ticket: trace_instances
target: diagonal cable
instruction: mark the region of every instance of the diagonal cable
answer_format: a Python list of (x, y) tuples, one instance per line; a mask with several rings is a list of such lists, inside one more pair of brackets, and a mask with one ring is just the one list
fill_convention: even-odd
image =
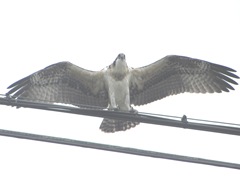
[(129, 154), (143, 156), (155, 158), (159, 158), (172, 160), (185, 162), (202, 164), (207, 165), (237, 169), (240, 169), (240, 164), (233, 163), (220, 161), (213, 160), (200, 158), (185, 156), (159, 152), (146, 150), (138, 149), (134, 148), (124, 147), (112, 145), (102, 144), (70, 139), (57, 137), (42, 135), (27, 133), (14, 131), (4, 130), (0, 129), (0, 135), (3, 136), (18, 138), (32, 140), (59, 144), (73, 146), (102, 150), (115, 152)]
[(74, 114), (92, 116), (96, 117), (100, 117), (119, 120), (124, 120), (126, 121), (130, 119), (139, 122), (151, 124), (168, 126), (189, 129), (198, 130), (212, 132), (228, 134), (233, 135), (240, 135), (240, 126), (236, 124), (235, 126), (218, 125), (214, 123), (200, 123), (188, 121), (187, 117), (184, 115), (181, 119), (177, 120), (172, 118), (165, 118), (158, 116), (153, 116), (141, 113), (137, 113), (137, 114), (125, 112), (116, 111), (112, 111), (97, 109), (94, 106), (93, 108), (87, 107), (81, 107), (83, 108), (55, 104), (41, 103), (33, 102), (24, 100), (20, 100), (7, 97), (3, 98), (0, 98), (0, 104), (5, 105), (20, 107), (31, 108), (37, 109), (54, 111)]

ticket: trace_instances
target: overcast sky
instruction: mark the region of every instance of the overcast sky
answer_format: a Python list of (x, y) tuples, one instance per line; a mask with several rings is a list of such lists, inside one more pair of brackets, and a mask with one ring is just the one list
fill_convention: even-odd
[[(128, 0), (114, 1), (101, 0), (75, 1), (55, 1), (51, 0), (33, 1), (21, 1), (0, 1), (0, 59), (1, 63), (0, 80), (0, 93), (6, 93), (8, 85), (26, 76), (51, 64), (62, 61), (69, 61), (81, 67), (91, 70), (100, 70), (113, 62), (118, 53), (125, 53), (128, 65), (134, 67), (139, 67), (152, 63), (166, 55), (173, 54), (189, 56), (228, 66), (237, 70), (238, 77), (240, 73), (240, 1), (228, 0), (175, 1), (171, 0), (161, 1), (132, 1)], [(0, 179), (23, 179), (27, 180), (38, 179), (135, 179), (143, 178), (148, 179), (204, 179), (208, 178), (221, 179), (239, 179), (240, 171), (231, 169), (166, 160), (135, 156), (89, 149), (3, 137), (0, 137)], [(240, 163), (240, 138), (236, 136), (153, 125), (142, 124), (128, 131), (111, 134), (102, 133), (99, 129), (102, 119), (68, 114), (29, 109), (0, 106), (0, 129), (4, 129), (69, 138), (107, 144), (152, 150), (162, 152), (230, 162)], [(139, 111), (177, 116), (185, 114), (189, 117), (235, 123), (240, 123), (239, 113), (240, 101), (240, 86), (234, 86), (236, 90), (229, 93), (215, 94), (183, 94), (169, 97), (147, 105), (135, 108)]]

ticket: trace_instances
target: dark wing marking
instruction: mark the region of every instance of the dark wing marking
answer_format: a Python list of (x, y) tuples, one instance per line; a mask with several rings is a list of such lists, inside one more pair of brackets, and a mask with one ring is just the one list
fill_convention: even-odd
[(167, 96), (186, 92), (197, 93), (212, 93), (216, 92), (219, 93), (223, 91), (227, 92), (234, 89), (230, 84), (239, 84), (231, 78), (240, 78), (231, 72), (237, 72), (230, 68), (221, 65), (215, 64), (205, 61), (182, 56), (170, 55), (172, 56), (167, 56), (154, 63), (144, 67), (133, 69), (131, 72), (132, 74), (130, 82), (130, 88), (131, 104), (137, 105), (141, 105), (149, 103), (163, 98)]
[(107, 92), (105, 88), (102, 71), (89, 71), (81, 68), (69, 62), (61, 62), (49, 66), (44, 69), (30, 75), (16, 82), (9, 86), (10, 90), (7, 94), (12, 96), (14, 98), (27, 99), (38, 102), (61, 103), (77, 105), (81, 104), (95, 106), (99, 106), (103, 108), (107, 107), (108, 103), (108, 97)]

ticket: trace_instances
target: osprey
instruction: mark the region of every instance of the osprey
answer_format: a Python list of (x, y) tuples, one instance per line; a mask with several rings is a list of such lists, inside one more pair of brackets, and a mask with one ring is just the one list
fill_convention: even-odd
[[(171, 55), (165, 57), (147, 66), (136, 68), (129, 68), (126, 62), (125, 55), (121, 53), (117, 57), (113, 63), (106, 68), (100, 71), (90, 71), (79, 67), (69, 62), (61, 62), (51, 65), (16, 82), (9, 86), (10, 90), (7, 94), (17, 99), (29, 99), (37, 102), (62, 103), (71, 104), (77, 106), (81, 106), (81, 104), (93, 106), (97, 106), (103, 109), (108, 108), (111, 110), (118, 110), (130, 112), (136, 112), (131, 105), (143, 105), (163, 98), (168, 96), (186, 92), (195, 93), (220, 93), (223, 91), (228, 92), (235, 89), (230, 84), (238, 84), (231, 78), (240, 78), (232, 72), (237, 72), (228, 67), (193, 58), (183, 56)], [(100, 129), (105, 132), (109, 132), (122, 131), (136, 126), (140, 122), (130, 121), (123, 121), (105, 118), (100, 125)]]

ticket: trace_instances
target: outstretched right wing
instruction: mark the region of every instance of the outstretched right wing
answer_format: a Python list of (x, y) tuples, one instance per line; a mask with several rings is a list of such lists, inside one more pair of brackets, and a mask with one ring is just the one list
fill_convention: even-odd
[(18, 99), (25, 99), (38, 102), (58, 103), (62, 103), (75, 105), (79, 106), (81, 105), (99, 106), (105, 109), (108, 105), (108, 95), (105, 86), (103, 78), (103, 71), (92, 71), (86, 70), (75, 65), (69, 62), (61, 62), (49, 66), (22, 79), (14, 83), (8, 87), (11, 90), (5, 95), (11, 96)]

